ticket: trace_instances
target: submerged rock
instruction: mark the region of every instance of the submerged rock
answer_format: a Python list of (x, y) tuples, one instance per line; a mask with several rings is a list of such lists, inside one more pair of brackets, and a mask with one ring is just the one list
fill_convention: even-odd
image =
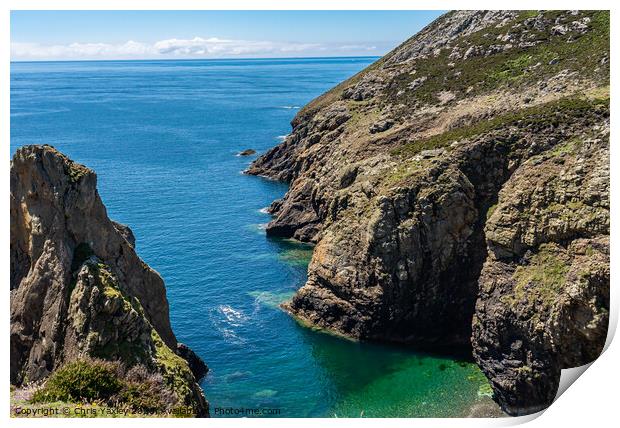
[(111, 221), (96, 189), (96, 176), (93, 171), (72, 161), (50, 146), (27, 146), (18, 149), (11, 164), (10, 183), (11, 240), (10, 244), (11, 266), (10, 284), (11, 292), (10, 336), (11, 344), (11, 383), (18, 385), (43, 380), (57, 369), (69, 362), (93, 357), (120, 362), (127, 367), (141, 365), (151, 372), (161, 374), (179, 405), (191, 406), (197, 416), (208, 416), (208, 405), (187, 362), (176, 354), (177, 342), (170, 326), (168, 305), (164, 284), (160, 276), (140, 259), (135, 252), (133, 235), (128, 227)]

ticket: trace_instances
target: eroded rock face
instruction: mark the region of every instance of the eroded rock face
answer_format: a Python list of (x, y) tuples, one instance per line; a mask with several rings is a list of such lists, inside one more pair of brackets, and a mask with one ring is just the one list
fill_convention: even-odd
[[(540, 340), (528, 323), (514, 327), (509, 319), (517, 312), (531, 313), (531, 306), (519, 308), (502, 300), (514, 285), (509, 281), (493, 293), (486, 288), (522, 265), (539, 251), (541, 245), (553, 244), (570, 267), (581, 248), (608, 236), (608, 134), (609, 119), (608, 14), (595, 12), (458, 11), (446, 14), (371, 66), (303, 107), (292, 122), (292, 134), (253, 163), (247, 173), (291, 182), (286, 197), (273, 203), (267, 233), (317, 243), (309, 269), (307, 282), (284, 308), (304, 321), (355, 338), (403, 342), (438, 349), (472, 351), (494, 387), (496, 400), (511, 414), (526, 413), (544, 407), (555, 392), (558, 370), (566, 366), (549, 344), (553, 336), (572, 325), (573, 349), (592, 348), (591, 357), (601, 349), (605, 334), (605, 286), (604, 250), (597, 251), (592, 285), (583, 285), (583, 296), (599, 296), (595, 306), (559, 303), (554, 308), (566, 314), (547, 326), (547, 336)], [(544, 376), (517, 377), (513, 369), (526, 367), (532, 352), (550, 368)], [(507, 334), (519, 328), (520, 354), (506, 349)], [(574, 366), (590, 361), (583, 352), (568, 358)], [(569, 289), (574, 278), (566, 275), (558, 288)], [(596, 333), (584, 330), (586, 325), (595, 326)], [(593, 159), (603, 159), (595, 168)], [(580, 328), (572, 320), (581, 318)], [(477, 320), (472, 334), (474, 311)]]
[(208, 415), (208, 406), (186, 361), (170, 350), (177, 350), (177, 342), (170, 326), (165, 288), (161, 277), (138, 257), (134, 250), (135, 240), (130, 229), (109, 219), (96, 189), (96, 174), (85, 167), (73, 162), (50, 146), (26, 146), (16, 152), (11, 165), (11, 383), (18, 384), (41, 380), (66, 362), (85, 357), (95, 357), (120, 361), (130, 367), (138, 363), (160, 373), (172, 384), (181, 403), (194, 406), (198, 415)]

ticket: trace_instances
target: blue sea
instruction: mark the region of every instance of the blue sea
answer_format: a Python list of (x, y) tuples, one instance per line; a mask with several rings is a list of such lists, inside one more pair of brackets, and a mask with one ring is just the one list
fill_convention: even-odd
[(289, 123), (301, 106), (376, 60), (376, 58), (346, 58), (250, 60), (124, 61), (11, 63), (11, 156), (20, 145), (49, 144), (98, 172), (98, 189), (111, 218), (130, 226), (136, 235), (138, 254), (163, 276), (166, 284), (172, 325), (178, 339), (193, 348), (208, 364), (211, 370), (202, 382), (213, 416), (249, 416), (316, 417), (464, 416), (478, 403), (489, 402), (487, 382), (474, 364), (387, 345), (358, 343), (302, 327), (277, 307), (304, 283), (312, 248), (292, 241), (266, 238), (264, 226), (270, 219), (263, 209), (286, 192), (288, 185), (242, 174), (252, 158), (235, 156), (241, 150), (251, 148), (261, 153), (278, 143), (291, 130)]

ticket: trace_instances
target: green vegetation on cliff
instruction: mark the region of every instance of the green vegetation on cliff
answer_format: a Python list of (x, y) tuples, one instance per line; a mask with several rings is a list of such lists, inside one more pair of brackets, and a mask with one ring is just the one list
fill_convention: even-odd
[(513, 276), (516, 282), (513, 292), (515, 299), (519, 300), (523, 298), (540, 301), (545, 308), (554, 303), (561, 292), (564, 291), (564, 286), (569, 268), (566, 258), (568, 258), (558, 251), (556, 244), (545, 244), (540, 246), (539, 251), (526, 265), (518, 266)]
[(32, 416), (35, 409), (41, 409), (44, 404), (51, 408), (70, 408), (70, 413), (63, 416), (76, 417), (114, 416), (121, 408), (123, 416), (146, 416), (150, 415), (167, 416), (192, 416), (182, 407), (185, 403), (179, 402), (176, 396), (167, 389), (165, 380), (159, 375), (151, 373), (143, 366), (136, 366), (128, 370), (120, 363), (96, 359), (81, 359), (69, 363), (54, 371), (41, 388), (36, 389), (29, 398), (14, 400), (13, 407), (19, 407), (27, 410), (21, 415)]
[(393, 155), (408, 157), (414, 156), (424, 150), (449, 147), (452, 143), (472, 138), (478, 135), (486, 134), (492, 131), (513, 126), (521, 128), (529, 128), (539, 129), (550, 126), (557, 127), (560, 123), (569, 121), (574, 118), (587, 117), (595, 117), (601, 110), (609, 112), (609, 97), (595, 98), (570, 96), (538, 105), (529, 107), (495, 116), (488, 120), (481, 120), (470, 125), (464, 126), (421, 140), (408, 143), (392, 151)]
[(122, 389), (122, 384), (118, 374), (119, 369), (118, 364), (97, 360), (80, 360), (66, 365), (53, 373), (42, 388), (35, 392), (32, 398), (33, 403), (60, 401), (85, 401), (90, 402), (108, 399)]
[[(546, 11), (539, 13), (529, 11), (523, 13), (508, 25), (487, 27), (459, 39), (454, 48), (463, 54), (471, 51), (468, 60), (451, 59), (449, 49), (442, 49), (439, 54), (415, 61), (414, 72), (406, 71), (395, 78), (387, 93), (391, 103), (397, 100), (406, 104), (422, 103), (433, 104), (438, 102), (437, 94), (441, 92), (451, 92), (456, 100), (500, 88), (514, 90), (524, 85), (530, 85), (533, 79), (543, 80), (562, 72), (577, 72), (584, 78), (609, 80), (609, 68), (600, 63), (603, 58), (609, 59), (609, 11), (583, 11), (577, 24), (563, 22), (553, 25), (558, 18), (565, 15), (565, 11)], [(421, 76), (425, 79), (417, 84), (415, 90), (408, 90), (409, 86)], [(592, 27), (588, 32), (584, 31), (585, 26)]]

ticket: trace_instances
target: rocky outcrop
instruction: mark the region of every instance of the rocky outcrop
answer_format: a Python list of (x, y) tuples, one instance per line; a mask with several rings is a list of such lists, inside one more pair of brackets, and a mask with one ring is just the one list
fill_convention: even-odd
[(589, 138), (570, 140), (554, 150), (528, 160), (509, 180), (500, 193), (498, 203), (485, 226), (489, 255), (480, 277), (480, 296), (477, 303), (473, 337), (474, 353), (479, 364), (494, 385), (498, 401), (512, 414), (525, 414), (540, 410), (551, 404), (557, 392), (560, 369), (583, 365), (596, 359), (602, 350), (607, 334), (609, 302), (609, 138), (607, 126), (600, 126), (602, 133)]
[(190, 348), (186, 345), (182, 343), (178, 343), (177, 346), (176, 353), (185, 360), (186, 360), (188, 364), (191, 371), (196, 379), (201, 379), (208, 373), (209, 369), (203, 360)]
[(96, 176), (93, 171), (72, 161), (50, 146), (26, 146), (16, 152), (11, 165), (11, 282), (11, 383), (17, 385), (42, 380), (55, 370), (70, 361), (93, 357), (122, 362), (127, 368), (141, 364), (151, 371), (161, 374), (180, 404), (192, 406), (198, 416), (208, 415), (208, 406), (187, 361), (176, 354), (177, 342), (170, 326), (165, 288), (161, 277), (138, 257), (134, 250), (135, 240), (130, 228), (110, 220), (96, 189)]
[(238, 154), (238, 156), (250, 156), (255, 154), (257, 152), (253, 149), (247, 149), (240, 151)]
[[(416, 346), (472, 352), (491, 382), (496, 400), (511, 414), (528, 413), (547, 406), (556, 390), (560, 368), (586, 363), (599, 353), (605, 338), (609, 279), (604, 240), (608, 235), (609, 17), (606, 12), (555, 11), (547, 12), (488, 11), (462, 11), (446, 14), (371, 66), (305, 106), (292, 121), (293, 131), (283, 142), (256, 160), (246, 172), (290, 182), (289, 192), (269, 208), (273, 216), (266, 233), (317, 243), (308, 273), (308, 281), (284, 308), (304, 321), (355, 338), (409, 343)], [(547, 259), (547, 251), (564, 261), (551, 295), (544, 280), (527, 270)], [(521, 290), (551, 299), (543, 313), (535, 300), (522, 301)], [(575, 269), (590, 266), (587, 280)], [(543, 318), (535, 321), (527, 317), (535, 313)]]

